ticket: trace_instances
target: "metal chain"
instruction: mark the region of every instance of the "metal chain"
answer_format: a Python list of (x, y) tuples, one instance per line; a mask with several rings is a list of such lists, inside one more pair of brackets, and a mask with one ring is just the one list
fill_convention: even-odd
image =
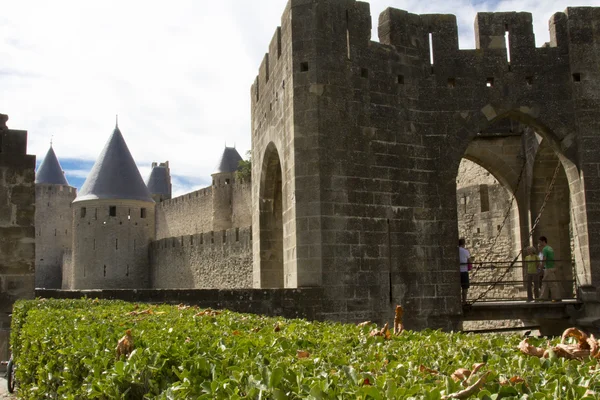
[[(559, 171), (561, 166), (561, 162), (559, 160), (555, 169), (554, 174), (551, 181), (549, 186), (546, 192), (544, 200), (533, 225), (526, 240), (528, 240), (531, 238), (541, 219), (544, 210), (552, 191)], [(501, 282), (504, 278), (512, 269), (514, 265), (518, 260), (524, 250), (520, 249), (517, 255), (506, 269), (502, 275), (494, 282), (488, 286), (488, 287), (484, 292), (480, 293), (478, 297), (471, 301), (466, 304), (471, 305), (485, 297), (497, 284)]]
[[(490, 247), (490, 250), (494, 248), (498, 240), (502, 233), (502, 231), (508, 220), (512, 212), (512, 207), (517, 195), (527, 163), (525, 157), (523, 162), (514, 191), (512, 195), (509, 203), (508, 208), (498, 232), (494, 238)], [(472, 272), (472, 277), (476, 276), (479, 270), (492, 254), (491, 250), (486, 254), (484, 259), (479, 263), (478, 262)]]

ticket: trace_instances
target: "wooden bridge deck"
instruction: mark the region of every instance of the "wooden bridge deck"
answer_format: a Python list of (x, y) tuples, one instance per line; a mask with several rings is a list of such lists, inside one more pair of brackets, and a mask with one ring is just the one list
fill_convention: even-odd
[(488, 302), (477, 302), (471, 305), (463, 305), (463, 320), (469, 321), (484, 320), (507, 320), (511, 319), (532, 320), (565, 320), (576, 316), (583, 305), (578, 299), (566, 299), (559, 302), (552, 302), (548, 301), (538, 302), (527, 302), (523, 300), (492, 301)]

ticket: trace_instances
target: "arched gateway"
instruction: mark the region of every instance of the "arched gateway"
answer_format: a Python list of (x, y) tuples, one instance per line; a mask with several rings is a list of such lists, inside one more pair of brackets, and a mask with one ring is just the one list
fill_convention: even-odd
[[(572, 219), (577, 280), (586, 288), (585, 305), (595, 303), (600, 277), (600, 216), (594, 211), (600, 203), (600, 134), (600, 104), (597, 99), (600, 88), (600, 40), (593, 27), (600, 23), (600, 8), (570, 8), (551, 17), (549, 43), (538, 49), (535, 45), (531, 13), (479, 13), (475, 20), (476, 50), (459, 50), (456, 18), (452, 15), (417, 15), (391, 8), (379, 15), (379, 42), (371, 41), (371, 18), (368, 4), (351, 0), (323, 0), (309, 2), (289, 1), (252, 88), (252, 122), (253, 160), (261, 160), (253, 166), (254, 286), (273, 286), (263, 279), (273, 264), (264, 256), (269, 249), (264, 235), (273, 223), (265, 215), (267, 185), (272, 175), (268, 172), (273, 145), (277, 150), (282, 182), (282, 261), (285, 287), (321, 286), (324, 290), (323, 317), (348, 321), (390, 319), (394, 304), (403, 304), (408, 328), (455, 328), (462, 315), (456, 245), (457, 236), (456, 177), (461, 158), (469, 156), (468, 146), (495, 125), (511, 120), (541, 137), (540, 158), (548, 151), (562, 164), (560, 195)], [(538, 201), (536, 191), (523, 192), (519, 210), (522, 221)], [(535, 179), (547, 173), (532, 157), (529, 188), (535, 188)], [(564, 232), (548, 224), (544, 228), (564, 242)], [(560, 221), (565, 215), (565, 208), (557, 207), (548, 214)], [(529, 240), (525, 228), (521, 227), (521, 241)], [(507, 181), (514, 178), (508, 170)]]

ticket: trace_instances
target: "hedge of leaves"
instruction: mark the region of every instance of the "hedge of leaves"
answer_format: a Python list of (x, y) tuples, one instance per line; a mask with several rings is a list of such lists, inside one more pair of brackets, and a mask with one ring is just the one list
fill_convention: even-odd
[[(139, 305), (118, 301), (80, 300), (36, 300), (19, 302), (15, 305), (11, 342), (16, 360), (19, 396), (26, 399), (51, 398), (86, 399), (135, 399), (148, 398), (171, 399), (290, 399), (301, 398), (324, 399), (393, 399), (412, 398), (437, 399), (464, 388), (450, 376), (458, 367), (470, 368), (475, 363), (485, 362), (482, 373), (489, 372), (487, 383), (475, 396), (482, 399), (523, 398), (583, 398), (587, 390), (599, 389), (595, 360), (540, 359), (523, 355), (517, 349), (520, 337), (512, 335), (481, 335), (430, 331), (418, 332), (406, 331), (389, 339), (368, 336), (374, 325), (359, 327), (355, 325), (264, 317), (224, 311), (217, 315), (194, 308)], [(115, 347), (127, 329), (131, 330), (135, 350), (127, 357), (115, 358)], [(532, 344), (545, 345), (543, 339), (531, 339)]]

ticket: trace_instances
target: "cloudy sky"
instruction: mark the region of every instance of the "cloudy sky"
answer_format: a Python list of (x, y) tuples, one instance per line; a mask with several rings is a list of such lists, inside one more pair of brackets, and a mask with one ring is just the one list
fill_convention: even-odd
[[(39, 164), (45, 155), (52, 136), (55, 150), (71, 184), (79, 188), (115, 125), (115, 114), (119, 114), (119, 125), (144, 178), (149, 175), (151, 161), (170, 160), (174, 194), (178, 195), (207, 185), (212, 171), (225, 144), (236, 147), (242, 156), (250, 147), (250, 88), (287, 0), (250, 0), (98, 1), (13, 1), (3, 0), (0, 15), (0, 113), (9, 114), (9, 128), (29, 130), (29, 153), (37, 155)], [(458, 18), (461, 48), (474, 48), (473, 22), (477, 11), (528, 11), (533, 13), (537, 46), (549, 40), (548, 21), (553, 13), (575, 5), (600, 5), (600, 0), (490, 1), (442, 0), (371, 0), (375, 41), (377, 16), (388, 6), (419, 13), (455, 13)]]

